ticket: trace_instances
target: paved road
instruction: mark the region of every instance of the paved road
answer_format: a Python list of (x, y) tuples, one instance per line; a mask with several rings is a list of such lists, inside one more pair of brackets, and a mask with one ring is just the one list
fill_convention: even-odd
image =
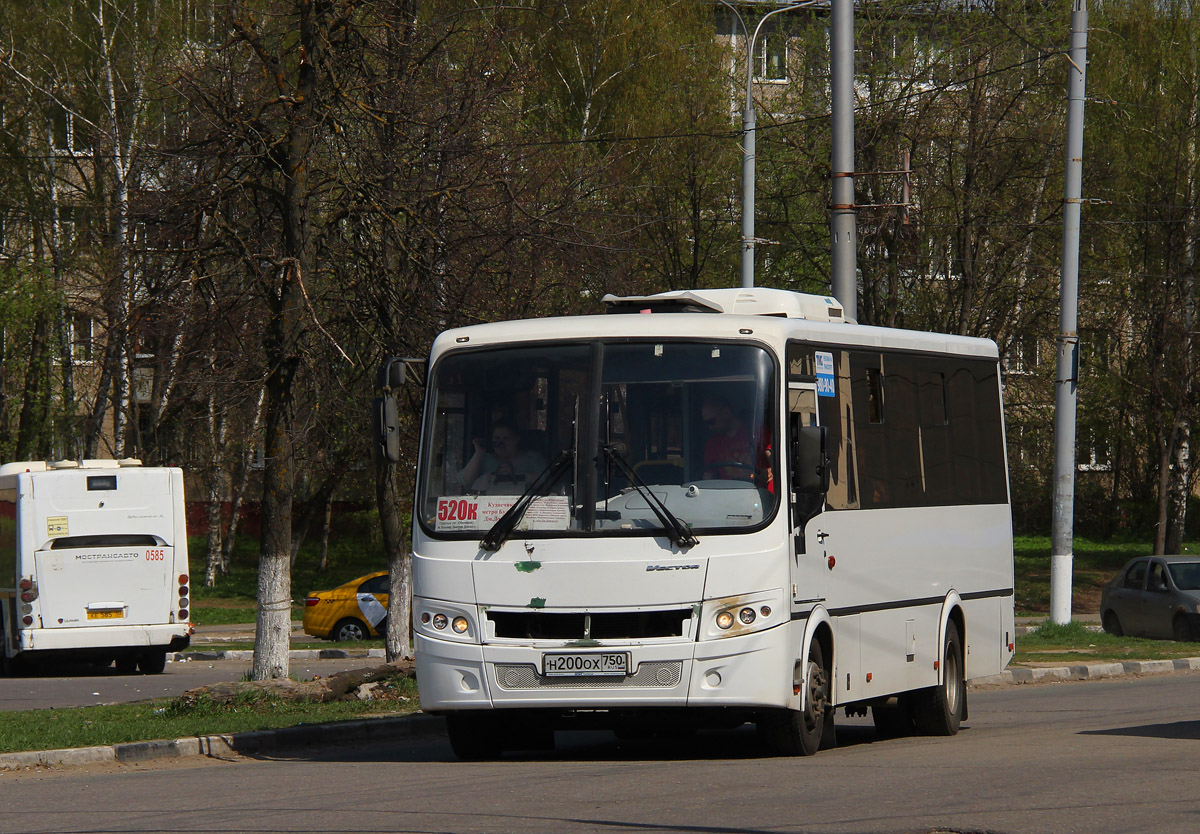
[[(73, 707), (137, 701), (151, 698), (176, 696), (192, 688), (215, 683), (240, 680), (250, 669), (251, 661), (189, 661), (185, 662), (169, 662), (161, 675), (123, 675), (116, 672), (115, 667), (99, 670), (84, 664), (73, 666), (57, 666), (13, 677), (0, 677), (0, 711)], [(347, 669), (382, 664), (382, 659), (360, 657), (347, 659), (291, 661), (290, 672), (303, 679), (327, 675)]]
[(559, 751), (478, 764), (456, 763), (442, 738), (399, 749), (376, 746), (332, 748), (268, 759), (224, 761), (190, 759), (149, 766), (118, 765), (53, 772), (0, 774), (0, 794), (6, 799), (0, 832), (312, 832), (345, 831), (434, 832), (637, 832), (641, 834), (904, 832), (1170, 832), (1194, 830), (1200, 803), (1194, 780), (1200, 733), (1200, 674), (1009, 688), (971, 692), (971, 718), (958, 737), (878, 740), (865, 722), (839, 722), (840, 747), (808, 759), (762, 759), (750, 731), (701, 735), (686, 744), (620, 743), (605, 734), (561, 734)]

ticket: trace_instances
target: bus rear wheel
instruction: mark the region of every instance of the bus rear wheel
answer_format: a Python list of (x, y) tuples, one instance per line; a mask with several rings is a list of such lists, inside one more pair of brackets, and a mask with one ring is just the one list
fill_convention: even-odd
[(149, 652), (138, 657), (137, 662), (137, 668), (143, 674), (160, 674), (164, 672), (166, 661), (166, 652), (158, 651), (160, 652)]
[(912, 693), (916, 726), (919, 731), (928, 735), (950, 736), (958, 732), (961, 722), (966, 717), (966, 703), (967, 699), (962, 646), (958, 628), (953, 620), (947, 623), (941, 663), (943, 680), (941, 684)]
[(772, 753), (788, 756), (807, 756), (834, 745), (833, 710), (829, 703), (828, 675), (825, 667), (820, 643), (814, 640), (810, 647), (805, 672), (805, 704), (802, 710), (779, 709), (762, 714), (757, 723), (758, 736)]
[(447, 736), (452, 749), (459, 759), (465, 761), (483, 761), (499, 758), (504, 750), (501, 728), (496, 716), (490, 714), (459, 713), (446, 716)]

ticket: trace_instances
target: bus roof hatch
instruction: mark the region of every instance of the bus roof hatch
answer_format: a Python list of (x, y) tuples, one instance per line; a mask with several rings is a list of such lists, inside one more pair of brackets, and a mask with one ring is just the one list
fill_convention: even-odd
[(844, 307), (835, 298), (768, 288), (733, 288), (673, 291), (644, 296), (616, 296), (609, 293), (602, 298), (607, 313), (723, 313), (783, 317), (832, 322), (845, 322)]

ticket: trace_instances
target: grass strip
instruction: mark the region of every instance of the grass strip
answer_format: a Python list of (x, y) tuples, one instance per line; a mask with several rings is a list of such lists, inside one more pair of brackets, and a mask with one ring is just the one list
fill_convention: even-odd
[(203, 696), (193, 701), (178, 699), (159, 699), (135, 703), (63, 709), (48, 709), (0, 712), (0, 752), (73, 748), (297, 726), (305, 724), (320, 724), (375, 716), (411, 714), (419, 709), (414, 680), (405, 676), (398, 676), (383, 682), (390, 696), (381, 700), (316, 702), (288, 700), (264, 693), (240, 694), (232, 703), (222, 704)]
[(1125, 636), (1119, 637), (1087, 629), (1082, 623), (1074, 622), (1063, 625), (1045, 621), (1035, 630), (1017, 637), (1016, 653), (1013, 664), (1052, 663), (1064, 665), (1131, 660), (1146, 660), (1169, 659), (1200, 656), (1200, 643), (1145, 639)]

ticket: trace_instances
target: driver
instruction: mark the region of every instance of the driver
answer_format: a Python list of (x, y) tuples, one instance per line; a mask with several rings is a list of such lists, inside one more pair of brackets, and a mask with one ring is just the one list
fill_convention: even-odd
[(754, 470), (754, 457), (751, 438), (744, 422), (736, 414), (727, 399), (719, 396), (709, 396), (702, 402), (701, 415), (709, 434), (705, 447), (704, 479), (732, 479), (751, 480)]
[(477, 491), (488, 491), (503, 483), (518, 484), (517, 493), (524, 489), (524, 484), (546, 468), (545, 460), (537, 452), (519, 449), (520, 436), (517, 430), (511, 423), (501, 421), (493, 424), (491, 434), (491, 452), (487, 448), (483, 438), (473, 438), (474, 453), (461, 473), (462, 483)]

